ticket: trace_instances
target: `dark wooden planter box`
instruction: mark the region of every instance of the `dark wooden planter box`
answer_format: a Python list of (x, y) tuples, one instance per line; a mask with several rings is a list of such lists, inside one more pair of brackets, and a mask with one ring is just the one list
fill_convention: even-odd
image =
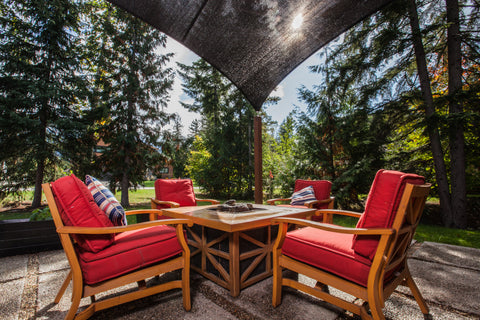
[(59, 237), (56, 232), (56, 229), (53, 220), (37, 221), (30, 221), (27, 219), (17, 219), (13, 220), (0, 220), (0, 257), (23, 254), (49, 250), (60, 249), (61, 245)]

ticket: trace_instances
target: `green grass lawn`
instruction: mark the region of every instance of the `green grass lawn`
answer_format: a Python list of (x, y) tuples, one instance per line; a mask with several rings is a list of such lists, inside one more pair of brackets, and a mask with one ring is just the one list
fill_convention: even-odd
[(153, 188), (154, 186), (154, 181), (144, 181), (143, 186), (144, 187), (148, 188), (147, 187)]
[[(469, 247), (478, 248), (480, 249), (480, 230), (466, 230), (447, 228), (441, 226), (433, 225), (419, 224), (416, 231), (415, 240), (422, 242), (428, 241)], [(355, 227), (358, 220), (352, 217), (338, 216), (334, 216), (334, 224), (336, 224), (347, 227)]]
[[(415, 237), (416, 240), (422, 242), (426, 241), (444, 243), (449, 244), (476, 248), (480, 248), (480, 230), (465, 230), (455, 229), (434, 225), (420, 224), (417, 229)], [(129, 192), (129, 200), (132, 205), (125, 209), (129, 210), (134, 209), (146, 209), (150, 208), (150, 198), (154, 197), (154, 189), (138, 189)], [(27, 219), (32, 215), (32, 210), (28, 209), (17, 209), (0, 212), (0, 220), (17, 219)], [(357, 219), (350, 217), (334, 216), (334, 223), (340, 225), (348, 227), (355, 227)], [(128, 217), (128, 223), (135, 223), (135, 216)], [(153, 187), (153, 182), (145, 183), (145, 187)], [(121, 196), (121, 192), (117, 192), (116, 197), (120, 200)], [(217, 199), (222, 202), (228, 199)], [(25, 200), (30, 200), (27, 194)]]
[[(154, 189), (137, 189), (136, 191), (134, 190), (129, 191), (129, 201), (131, 204), (140, 203), (150, 203), (150, 199), (155, 197), (155, 193)], [(114, 195), (120, 202), (121, 196), (121, 192), (116, 192), (118, 193)]]

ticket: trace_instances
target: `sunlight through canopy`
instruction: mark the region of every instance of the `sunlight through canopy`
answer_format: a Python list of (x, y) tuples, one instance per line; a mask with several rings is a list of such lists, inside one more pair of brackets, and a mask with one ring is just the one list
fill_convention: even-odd
[(293, 70), (315, 52), (361, 20), (375, 12), (392, 0), (302, 0), (296, 1), (278, 0), (144, 0), (108, 0), (114, 4), (125, 9), (181, 43), (215, 67), (234, 83), (256, 109), (260, 110), (262, 104), (279, 83)]
[[(265, 100), (281, 81), (300, 64), (322, 47), (360, 21), (393, 0), (301, 0), (297, 1), (277, 0), (107, 0), (128, 11), (184, 45), (212, 65), (232, 81), (256, 110), (260, 110)], [(261, 119), (258, 114), (254, 119), (255, 137), (254, 148), (255, 156), (255, 203), (263, 203), (262, 168), (262, 146)]]

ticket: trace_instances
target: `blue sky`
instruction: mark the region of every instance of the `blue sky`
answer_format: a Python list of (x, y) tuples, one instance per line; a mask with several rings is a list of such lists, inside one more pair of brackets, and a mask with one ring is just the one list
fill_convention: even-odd
[[(310, 89), (321, 81), (320, 75), (311, 73), (308, 69), (308, 66), (313, 65), (320, 64), (321, 60), (317, 52), (300, 65), (283, 80), (272, 94), (282, 99), (275, 105), (267, 106), (266, 112), (272, 119), (280, 124), (294, 107), (298, 106), (300, 110), (305, 110), (305, 104), (298, 100), (298, 88), (303, 85)], [(182, 90), (182, 81), (178, 75), (176, 75), (174, 87), (171, 93), (171, 99), (168, 105), (167, 112), (174, 113), (178, 113), (181, 117), (184, 128), (183, 131), (186, 134), (191, 123), (195, 118), (199, 118), (199, 115), (189, 112), (181, 106), (180, 101), (188, 102), (189, 97), (184, 94)], [(176, 68), (176, 61), (188, 65), (200, 58), (193, 52), (169, 37), (167, 43), (167, 48), (165, 52), (172, 52), (176, 54), (170, 62), (171, 67)]]

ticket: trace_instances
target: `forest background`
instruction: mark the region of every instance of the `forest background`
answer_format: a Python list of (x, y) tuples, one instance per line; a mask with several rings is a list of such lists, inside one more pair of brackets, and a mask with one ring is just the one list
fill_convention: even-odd
[[(41, 183), (72, 173), (80, 177), (90, 174), (108, 181), (113, 192), (120, 188), (122, 205), (129, 206), (128, 189), (136, 188), (149, 178), (156, 178), (168, 164), (173, 164), (175, 177), (189, 177), (211, 197), (253, 199), (253, 125), (254, 109), (229, 81), (202, 59), (188, 65), (178, 64), (176, 69), (166, 67), (173, 54), (166, 51), (166, 36), (123, 11), (102, 0), (66, 1), (2, 0), (0, 4), (0, 125), (1, 200), (33, 187), (34, 193), (32, 208), (41, 205)], [(306, 112), (295, 108), (280, 125), (276, 124), (263, 112), (263, 175), (265, 198), (290, 195), (296, 178), (331, 180), (337, 206), (347, 209), (361, 209), (376, 171), (381, 168), (392, 169), (424, 175), (433, 185), (431, 194), (439, 199), (443, 224), (448, 227), (469, 228), (480, 214), (474, 203), (480, 193), (479, 89), (480, 83), (479, 1), (427, 0), (397, 0), (345, 33), (319, 52), (324, 58), (324, 64), (311, 66), (309, 71), (320, 74), (323, 81), (310, 89), (305, 86), (298, 87), (298, 97), (308, 105)], [(192, 123), (187, 134), (182, 134), (182, 119), (167, 110), (175, 71), (182, 77), (184, 91), (191, 99), (184, 107), (201, 117)], [(278, 98), (271, 97), (265, 105), (277, 103)]]

